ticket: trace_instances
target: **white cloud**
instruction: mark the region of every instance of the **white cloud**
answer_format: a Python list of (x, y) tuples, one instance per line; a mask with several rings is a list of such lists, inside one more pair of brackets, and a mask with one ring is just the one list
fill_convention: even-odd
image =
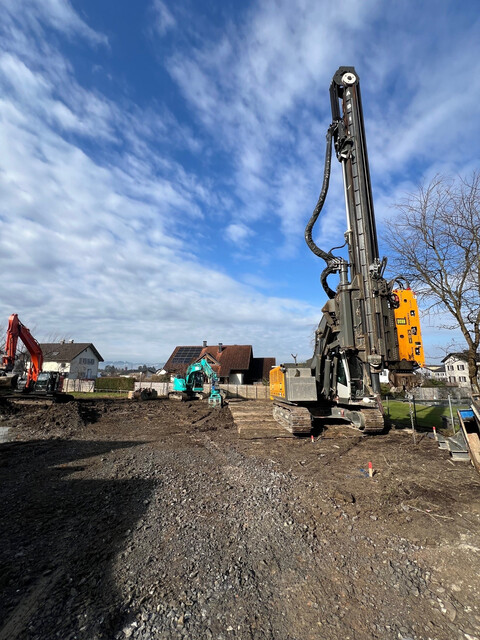
[[(296, 346), (304, 334), (307, 354), (310, 329), (319, 311), (309, 304), (259, 294), (251, 287), (203, 263), (191, 250), (195, 222), (204, 218), (204, 208), (217, 205), (217, 198), (194, 173), (189, 173), (153, 142), (171, 139), (189, 149), (196, 149), (193, 137), (164, 109), (158, 115), (124, 101), (121, 108), (103, 95), (84, 88), (77, 81), (71, 67), (52, 46), (47, 51), (54, 64), (35, 65), (35, 38), (28, 52), (18, 45), (22, 40), (15, 36), (0, 59), (0, 77), (4, 96), (0, 103), (0, 267), (5, 275), (1, 309), (5, 322), (11, 312), (17, 312), (25, 323), (38, 327), (38, 340), (56, 334), (94, 342), (105, 358), (121, 357), (159, 361), (167, 357), (175, 344), (207, 337), (213, 341), (254, 343), (256, 355), (272, 355), (272, 344), (288, 353), (293, 335)], [(240, 243), (251, 236), (251, 230), (241, 222), (228, 228), (229, 237)], [(91, 148), (96, 149), (100, 140), (102, 152), (98, 159)], [(285, 331), (281, 340), (276, 337), (278, 325)], [(272, 319), (266, 327), (265, 317)]]
[(94, 44), (107, 44), (108, 40), (105, 35), (97, 32), (87, 25), (85, 21), (81, 19), (68, 0), (2, 0), (2, 10), (8, 13), (13, 23), (27, 25), (36, 35), (43, 30), (44, 25), (51, 27), (71, 37), (79, 35)]
[(161, 36), (164, 36), (169, 30), (174, 28), (176, 24), (176, 21), (172, 13), (167, 6), (162, 0), (154, 0), (152, 7), (155, 17), (154, 24), (156, 32)]
[(252, 230), (245, 225), (240, 223), (234, 223), (229, 225), (226, 229), (226, 236), (232, 243), (237, 244), (241, 244), (245, 242), (252, 234)]

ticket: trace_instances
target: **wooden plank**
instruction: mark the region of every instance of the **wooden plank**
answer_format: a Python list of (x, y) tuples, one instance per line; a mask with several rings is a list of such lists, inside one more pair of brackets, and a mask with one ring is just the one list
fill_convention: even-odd
[(470, 433), (466, 435), (471, 459), (477, 471), (480, 473), (480, 441), (479, 437), (477, 433)]

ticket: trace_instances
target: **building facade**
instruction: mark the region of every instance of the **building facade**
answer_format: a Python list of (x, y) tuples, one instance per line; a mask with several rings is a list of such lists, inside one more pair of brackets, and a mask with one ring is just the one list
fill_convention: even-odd
[[(470, 385), (468, 370), (468, 360), (466, 352), (450, 353), (442, 361), (445, 366), (445, 379), (448, 384), (453, 384), (462, 387), (469, 387)], [(477, 357), (477, 364), (480, 364), (478, 356)]]

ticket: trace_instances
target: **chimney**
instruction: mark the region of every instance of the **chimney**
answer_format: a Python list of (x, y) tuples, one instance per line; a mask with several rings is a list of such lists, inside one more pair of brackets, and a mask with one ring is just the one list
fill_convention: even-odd
[(221, 353), (223, 349), (223, 343), (219, 342), (218, 345), (218, 353)]
[(207, 342), (205, 339), (203, 342), (203, 348), (207, 347)]

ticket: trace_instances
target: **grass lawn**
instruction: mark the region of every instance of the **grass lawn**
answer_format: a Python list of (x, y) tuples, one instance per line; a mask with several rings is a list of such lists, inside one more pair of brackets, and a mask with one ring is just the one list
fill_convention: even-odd
[[(432, 406), (416, 403), (417, 428), (422, 429), (430, 429), (434, 426), (438, 428), (442, 428), (442, 415), (450, 417), (450, 411), (449, 406)], [(411, 427), (409, 402), (389, 400), (388, 405), (386, 399), (383, 403), (386, 414), (389, 413), (391, 421), (400, 426)], [(468, 409), (470, 405), (452, 405), (454, 418), (457, 419), (457, 409)]]

